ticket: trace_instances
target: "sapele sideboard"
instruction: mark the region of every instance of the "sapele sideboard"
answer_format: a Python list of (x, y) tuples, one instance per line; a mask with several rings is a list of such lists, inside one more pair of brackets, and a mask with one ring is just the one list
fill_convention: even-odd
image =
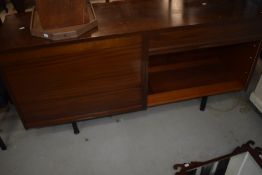
[(59, 41), (51, 41), (31, 36), (29, 28), (30, 22), (30, 13), (8, 16), (0, 29), (0, 63), (1, 75), (23, 123), (26, 128), (37, 127), (76, 121), (141, 110), (150, 107), (178, 101), (245, 89), (251, 76), (259, 53), (261, 49), (262, 31), (262, 0), (216, 0), (203, 2), (198, 0), (125, 0), (127, 1), (94, 4), (94, 8), (98, 21), (98, 28), (75, 39)]

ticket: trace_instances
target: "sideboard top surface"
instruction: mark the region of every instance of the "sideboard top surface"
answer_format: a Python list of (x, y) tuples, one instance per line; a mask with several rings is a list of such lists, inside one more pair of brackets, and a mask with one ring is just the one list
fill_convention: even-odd
[[(105, 3), (99, 3), (93, 4), (98, 21), (98, 28), (75, 39), (56, 41), (52, 41), (30, 36), (30, 29), (29, 31), (31, 13), (27, 13), (22, 15), (13, 15), (7, 16), (5, 22), (0, 28), (0, 39), (1, 43), (0, 52), (9, 51), (15, 49), (19, 49), (35, 47), (82, 40), (89, 40), (106, 37), (129, 34), (139, 32), (150, 32), (158, 30), (172, 29), (182, 27), (187, 27), (201, 25), (213, 25), (211, 24), (222, 25), (229, 24), (238, 21), (248, 21), (257, 20), (261, 22), (256, 24), (260, 27), (262, 26), (262, 4), (262, 0), (212, 0), (208, 1), (192, 0), (126, 0), (124, 1)], [(26, 27), (22, 31), (22, 27)]]

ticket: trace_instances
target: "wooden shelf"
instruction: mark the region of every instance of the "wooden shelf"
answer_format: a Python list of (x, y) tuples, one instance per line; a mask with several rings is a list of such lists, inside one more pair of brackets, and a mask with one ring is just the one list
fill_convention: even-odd
[(213, 64), (221, 64), (219, 59), (217, 58), (213, 58), (211, 59), (205, 59), (197, 60), (193, 60), (189, 62), (178, 62), (169, 64), (165, 64), (156, 66), (151, 66), (149, 70), (149, 73), (153, 74), (154, 73), (166, 71), (171, 71), (184, 69), (199, 66), (203, 66)]
[(232, 79), (232, 81), (217, 83), (195, 87), (182, 89), (178, 89), (176, 90), (159, 93), (153, 94), (148, 95), (147, 104), (148, 107), (156, 106), (159, 105), (178, 101), (195, 98), (203, 96), (205, 96), (217, 94), (232, 91), (237, 91), (242, 89), (243, 85), (238, 81), (233, 81)]
[[(147, 102), (148, 106), (152, 106), (184, 100), (189, 99), (221, 93), (231, 91), (235, 91), (240, 90), (244, 88), (243, 82), (235, 77), (235, 73), (232, 70), (230, 66), (220, 55), (216, 54), (212, 54), (213, 50), (201, 50), (197, 51), (193, 51), (189, 53), (185, 53), (162, 55), (154, 56), (149, 58), (149, 77), (148, 100)], [(220, 52), (217, 49), (216, 52)]]
[(192, 88), (190, 87), (202, 86), (208, 84), (212, 84), (221, 82), (230, 81), (234, 80), (232, 76), (229, 74), (227, 69), (220, 65), (205, 65), (203, 66), (199, 66), (193, 67), (177, 70), (173, 70), (158, 72), (150, 73), (149, 76), (149, 94), (152, 94), (179, 89)]

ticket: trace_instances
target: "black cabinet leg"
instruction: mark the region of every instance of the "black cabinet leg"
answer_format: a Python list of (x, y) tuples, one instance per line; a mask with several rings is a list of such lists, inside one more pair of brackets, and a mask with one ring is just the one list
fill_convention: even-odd
[(76, 122), (72, 122), (72, 126), (74, 131), (74, 135), (75, 133), (76, 135), (80, 133), (79, 129)]
[(7, 148), (1, 137), (0, 138), (0, 146), (2, 150), (7, 150)]
[(203, 96), (201, 100), (200, 109), (201, 111), (205, 111), (208, 97), (206, 96), (204, 98)]

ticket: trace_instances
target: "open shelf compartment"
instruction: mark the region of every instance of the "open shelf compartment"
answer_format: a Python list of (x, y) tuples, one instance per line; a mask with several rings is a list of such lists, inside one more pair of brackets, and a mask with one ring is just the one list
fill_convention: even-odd
[(232, 91), (236, 91), (244, 89), (249, 78), (256, 57), (256, 53), (259, 43), (253, 42), (251, 43), (247, 43), (235, 45), (221, 47), (201, 49), (177, 53), (171, 53), (160, 55), (154, 55), (149, 57), (149, 74), (148, 97), (148, 106), (154, 106), (177, 101), (222, 93)]

